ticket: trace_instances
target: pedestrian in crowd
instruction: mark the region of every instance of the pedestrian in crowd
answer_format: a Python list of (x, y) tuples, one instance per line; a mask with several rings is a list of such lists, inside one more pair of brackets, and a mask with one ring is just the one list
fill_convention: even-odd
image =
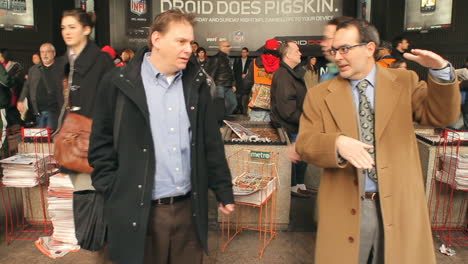
[(254, 59), (249, 68), (245, 81), (245, 87), (251, 91), (251, 98), (248, 105), (251, 110), (249, 114), (250, 121), (259, 121), (270, 122), (271, 94), (271, 85), (274, 73), (280, 66), (280, 61), (278, 49), (280, 44), (278, 40), (274, 39), (268, 39), (265, 43), (262, 55)]
[(29, 69), (28, 74), (29, 77), (24, 84), (17, 105), (18, 111), (23, 115), (25, 114), (28, 108), (28, 102), (32, 107), (32, 111), (36, 119), (36, 127), (48, 127), (54, 130), (57, 128), (57, 124), (59, 112), (59, 108), (57, 102), (57, 96), (62, 96), (62, 93), (57, 94), (61, 87), (55, 87), (59, 84), (63, 74), (63, 69), (57, 64), (55, 64), (55, 57), (56, 53), (55, 48), (51, 43), (45, 43), (40, 46), (41, 63), (34, 65)]
[[(302, 74), (297, 70), (295, 70), (296, 66), (300, 64), (302, 55), (298, 46), (293, 40), (282, 41), (279, 50), (281, 58), (280, 68), (275, 73), (273, 77), (271, 89), (271, 122), (274, 127), (284, 129), (292, 142), (291, 147), (293, 150), (299, 127), (299, 120), (302, 113), (302, 106), (307, 90)], [(306, 187), (304, 183), (305, 174), (307, 167), (307, 163), (301, 161), (298, 157), (293, 162), (291, 180), (291, 194), (296, 197), (305, 198), (309, 198), (312, 194)]]
[(121, 57), (121, 61), (115, 66), (119, 67), (127, 65), (128, 62), (133, 58), (135, 54), (133, 50), (129, 49), (125, 49), (121, 52), (120, 59)]
[(199, 47), (197, 50), (197, 61), (200, 65), (201, 67), (205, 68), (207, 64), (208, 60), (206, 53), (206, 51), (203, 47)]
[[(106, 53), (100, 50), (94, 42), (90, 40), (90, 36), (95, 23), (95, 15), (92, 11), (87, 13), (81, 9), (72, 9), (63, 11), (61, 23), (61, 31), (63, 39), (68, 48), (65, 56), (61, 57), (57, 63), (61, 63), (63, 69), (69, 69), (68, 85), (66, 85), (65, 95), (59, 98), (58, 103), (61, 107), (58, 130), (59, 136), (62, 123), (67, 119), (69, 113), (74, 113), (92, 119), (96, 113), (95, 104), (96, 93), (98, 89), (98, 85), (104, 75), (114, 67), (111, 57)], [(74, 186), (74, 192), (86, 190), (95, 191), (91, 183), (91, 177), (88, 172), (76, 171), (63, 166), (60, 169), (62, 173), (68, 174)], [(80, 229), (87, 224), (81, 220), (83, 216), (74, 206), (75, 229)], [(62, 79), (60, 79), (59, 94), (63, 91)], [(77, 238), (79, 242), (85, 234), (77, 234)], [(93, 257), (98, 259), (102, 256), (97, 252)]]
[(390, 66), (389, 64), (389, 68), (408, 69), (407, 68), (407, 62), (403, 60), (398, 60), (394, 61)]
[(35, 65), (36, 65), (42, 62), (41, 61), (40, 53), (35, 52), (35, 54), (34, 52), (31, 59), (34, 66)]
[(390, 42), (386, 41), (382, 41), (378, 49), (377, 64), (378, 64), (383, 67), (388, 68), (389, 66), (397, 60), (391, 56), (392, 48), (392, 46)]
[(0, 112), (1, 120), (0, 129), (4, 130), (8, 127), (15, 125), (23, 125), (19, 112), (16, 107), (18, 98), (22, 88), (24, 80), (23, 66), (18, 62), (14, 61), (10, 51), (2, 48), (0, 51), (0, 62), (3, 66), (6, 72), (10, 78), (10, 85), (4, 89), (0, 90)]
[(338, 68), (334, 61), (334, 56), (331, 56), (330, 52), (332, 44), (336, 30), (337, 25), (353, 18), (349, 17), (341, 16), (343, 17), (337, 17), (327, 22), (327, 24), (324, 28), (323, 39), (320, 43), (321, 48), (323, 53), (325, 57), (329, 62), (327, 65), (326, 72), (319, 77), (320, 82), (323, 82), (338, 76), (339, 72)]
[(197, 51), (199, 47), (199, 46), (198, 42), (194, 41), (192, 41), (191, 44), (192, 53), (190, 57), (190, 60), (194, 63), (196, 63), (198, 60), (197, 61), (198, 55)]
[(407, 38), (406, 38), (399, 36), (400, 37), (396, 37), (393, 41), (393, 49), (391, 55), (391, 56), (397, 60), (405, 60), (405, 57), (402, 55), (409, 50), (409, 48), (410, 44)]
[(229, 56), (228, 56), (231, 50), (231, 45), (229, 41), (219, 41), (219, 49), (218, 53), (210, 57), (207, 66), (207, 71), (210, 76), (213, 77), (215, 83), (217, 87), (216, 98), (224, 98), (224, 118), (226, 118), (233, 113), (237, 105), (237, 102), (235, 93), (237, 89), (235, 85), (235, 81), (233, 72), (232, 68), (230, 64)]
[(89, 160), (93, 168), (93, 186), (105, 196), (108, 227), (107, 237), (110, 260), (114, 263), (202, 263), (203, 251), (208, 252), (208, 188), (213, 190), (219, 203), (219, 210), (226, 215), (234, 211), (234, 202), (230, 172), (225, 158), (224, 147), (215, 117), (215, 111), (205, 75), (197, 65), (188, 60), (192, 54), (190, 43), (194, 37), (194, 18), (192, 14), (183, 13), (179, 10), (170, 10), (157, 15), (150, 27), (151, 31), (147, 48), (140, 50), (124, 71), (115, 69), (103, 79), (96, 100), (96, 112), (90, 142)]
[(304, 66), (305, 72), (304, 79), (306, 86), (307, 89), (314, 87), (318, 82), (318, 69), (316, 65), (318, 59), (314, 56), (312, 56), (308, 58), (307, 62)]
[(454, 122), (459, 116), (460, 95), (451, 65), (440, 56), (430, 51), (414, 49), (404, 57), (430, 69), (428, 83), (420, 81), (413, 71), (387, 69), (376, 65), (374, 56), (380, 41), (377, 29), (365, 20), (354, 19), (338, 25), (330, 53), (334, 57), (341, 76), (318, 85), (307, 93), (296, 146), (296, 150), (304, 161), (324, 168), (319, 191), (319, 216), (315, 260), (316, 264), (369, 263), (435, 263), (434, 249), (417, 144), (414, 132), (413, 122), (436, 127), (443, 127)]
[[(3, 64), (0, 63), (0, 120), (1, 124), (0, 129), (2, 129), (2, 131), (5, 131), (7, 125), (6, 116), (6, 112), (5, 108), (8, 107), (10, 97), (9, 96), (9, 87), (13, 84), (14, 80), (6, 71), (3, 65)], [(2, 132), (0, 135), (0, 146), (2, 145), (7, 134)]]
[(238, 104), (237, 109), (237, 113), (245, 115), (247, 114), (248, 107), (248, 103), (251, 90), (245, 84), (244, 86), (246, 75), (247, 77), (248, 70), (252, 61), (252, 59), (248, 57), (249, 51), (247, 47), (243, 47), (241, 53), (241, 57), (234, 60), (233, 68), (236, 85), (237, 89), (236, 92), (236, 97)]

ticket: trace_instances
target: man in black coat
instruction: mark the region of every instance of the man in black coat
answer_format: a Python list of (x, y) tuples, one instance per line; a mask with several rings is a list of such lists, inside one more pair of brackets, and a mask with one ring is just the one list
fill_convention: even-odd
[(96, 100), (96, 108), (90, 141), (89, 160), (94, 169), (92, 176), (93, 186), (105, 196), (105, 215), (108, 222), (108, 238), (109, 259), (116, 263), (202, 263), (203, 250), (207, 251), (208, 221), (208, 188), (213, 190), (219, 202), (219, 211), (229, 215), (234, 209), (234, 203), (231, 178), (217, 124), (214, 115), (212, 100), (205, 76), (198, 66), (189, 62), (191, 51), (190, 43), (193, 39), (193, 16), (177, 10), (169, 10), (157, 16), (152, 25), (148, 48), (141, 50), (127, 66), (113, 69), (102, 81)]
[(235, 95), (236, 89), (234, 76), (232, 68), (230, 64), (229, 56), (228, 56), (231, 50), (231, 46), (229, 41), (219, 41), (219, 49), (218, 53), (213, 56), (209, 58), (206, 69), (210, 76), (212, 76), (217, 87), (216, 97), (224, 99), (224, 116), (226, 117), (233, 113), (237, 105), (237, 100)]
[[(274, 127), (283, 127), (290, 137), (292, 143), (288, 151), (294, 150), (294, 146), (299, 128), (299, 122), (303, 109), (303, 104), (307, 89), (303, 77), (303, 73), (294, 70), (301, 61), (301, 53), (297, 44), (293, 41), (284, 41), (280, 46), (279, 50), (281, 57), (281, 62), (280, 67), (273, 76), (271, 92), (271, 121)], [(291, 179), (291, 194), (296, 197), (305, 198), (310, 197), (311, 192), (307, 190), (304, 181), (305, 172), (307, 168), (307, 164), (299, 160), (296, 154), (297, 160), (292, 159), (294, 162), (293, 171)]]
[(244, 84), (249, 68), (252, 59), (248, 57), (249, 52), (248, 48), (244, 47), (241, 52), (241, 58), (236, 58), (233, 65), (234, 76), (236, 83), (236, 96), (238, 104), (237, 110), (242, 114), (246, 115), (247, 114), (249, 95), (251, 90), (249, 86), (245, 85)]
[(63, 87), (55, 87), (62, 82), (63, 76), (63, 71), (55, 62), (55, 47), (49, 43), (45, 43), (40, 46), (40, 51), (41, 63), (32, 66), (28, 72), (28, 78), (24, 84), (18, 102), (17, 107), (20, 113), (23, 113), (27, 112), (25, 99), (27, 98), (31, 106), (36, 119), (36, 127), (49, 127), (54, 131), (57, 127), (59, 108), (56, 98), (57, 98), (56, 92), (60, 91)]

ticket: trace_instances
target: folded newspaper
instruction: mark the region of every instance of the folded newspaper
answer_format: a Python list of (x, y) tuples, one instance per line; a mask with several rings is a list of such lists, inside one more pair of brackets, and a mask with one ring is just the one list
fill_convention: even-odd
[(261, 177), (261, 176), (257, 174), (244, 172), (233, 180), (233, 189), (234, 195), (248, 195), (258, 191), (266, 187), (268, 183), (269, 182), (274, 178), (272, 177)]

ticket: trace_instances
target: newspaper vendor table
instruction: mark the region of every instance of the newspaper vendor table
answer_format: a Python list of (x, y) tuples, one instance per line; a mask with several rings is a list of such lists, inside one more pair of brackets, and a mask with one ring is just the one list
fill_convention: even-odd
[(450, 130), (446, 130), (441, 133), (435, 134), (429, 134), (419, 133), (418, 138), (425, 183), (426, 183), (426, 194), (431, 222), (432, 230), (446, 248), (450, 249), (452, 244), (463, 246), (468, 246), (468, 151), (468, 133)]
[[(291, 171), (291, 163), (284, 154), (287, 146), (290, 142), (283, 129), (278, 129), (274, 128), (267, 122), (238, 121), (237, 123), (262, 136), (270, 137), (271, 142), (236, 142), (231, 140), (237, 138), (238, 138), (230, 127), (226, 126), (223, 131), (222, 135), (224, 142), (226, 157), (230, 156), (242, 149), (248, 148), (258, 150), (265, 152), (279, 152), (278, 163), (278, 174), (277, 207), (276, 223), (279, 230), (286, 230), (289, 224), (290, 206), (291, 197), (290, 193)], [(255, 223), (259, 215), (252, 214), (252, 223)], [(221, 222), (221, 216), (218, 214), (218, 221)]]

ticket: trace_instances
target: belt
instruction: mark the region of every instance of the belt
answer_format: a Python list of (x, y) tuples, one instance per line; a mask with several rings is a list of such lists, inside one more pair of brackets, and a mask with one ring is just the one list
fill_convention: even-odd
[(152, 205), (162, 205), (160, 204), (168, 205), (172, 204), (185, 200), (189, 199), (191, 195), (190, 191), (189, 193), (179, 196), (169, 197), (153, 200), (152, 201)]
[(377, 192), (366, 192), (362, 197), (362, 199), (369, 199), (375, 201), (379, 199), (379, 193)]

